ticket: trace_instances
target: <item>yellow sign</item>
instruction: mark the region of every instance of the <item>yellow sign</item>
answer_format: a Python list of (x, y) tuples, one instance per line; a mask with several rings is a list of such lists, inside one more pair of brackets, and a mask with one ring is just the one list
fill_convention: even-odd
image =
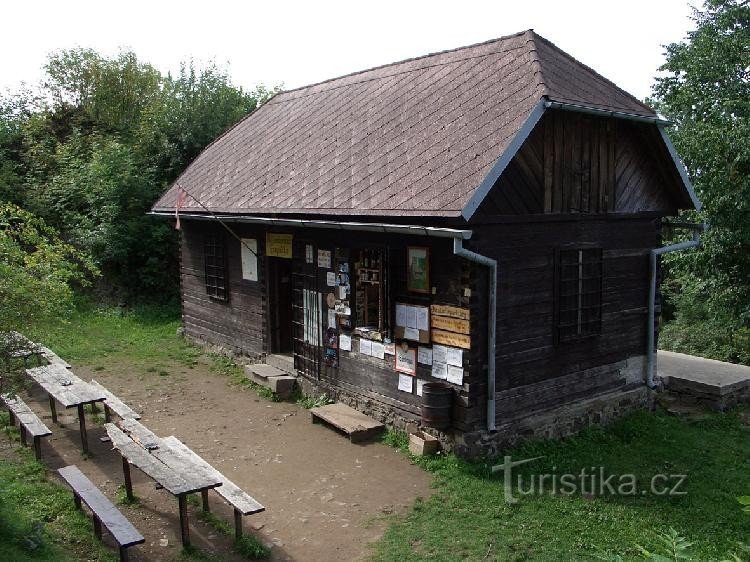
[(456, 318), (452, 318), (444, 316), (440, 316), (432, 315), (431, 319), (432, 321), (432, 327), (452, 332), (463, 334), (470, 334), (470, 321)]
[(277, 257), (291, 259), (292, 257), (292, 246), (293, 234), (288, 234), (272, 233), (268, 232), (266, 235), (266, 255), (269, 257)]
[(466, 320), (470, 320), (470, 314), (469, 309), (445, 305), (431, 305), (431, 315), (444, 316)]
[(453, 347), (457, 347), (465, 349), (470, 349), (471, 345), (471, 339), (469, 335), (458, 334), (436, 329), (432, 329), (432, 342)]

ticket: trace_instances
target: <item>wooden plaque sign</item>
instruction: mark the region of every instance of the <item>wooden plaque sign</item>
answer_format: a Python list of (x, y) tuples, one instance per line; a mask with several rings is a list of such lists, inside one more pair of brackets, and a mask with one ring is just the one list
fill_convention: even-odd
[(292, 242), (293, 238), (292, 234), (285, 234), (268, 232), (266, 235), (266, 255), (270, 257), (277, 257), (291, 259), (292, 257)]
[(444, 305), (431, 305), (431, 315), (444, 316), (470, 321), (470, 313), (469, 309), (459, 307)]
[(471, 337), (468, 335), (454, 333), (437, 329), (433, 329), (431, 334), (432, 336), (432, 342), (453, 347), (457, 347), (465, 349), (471, 349)]
[(432, 320), (431, 324), (433, 328), (437, 328), (439, 329), (462, 334), (470, 334), (470, 324), (469, 320), (466, 320), (444, 316), (438, 316), (433, 314), (431, 320)]

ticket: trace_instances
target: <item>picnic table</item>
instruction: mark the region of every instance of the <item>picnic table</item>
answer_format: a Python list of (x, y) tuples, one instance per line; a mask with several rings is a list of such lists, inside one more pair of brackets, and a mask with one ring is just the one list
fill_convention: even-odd
[(78, 378), (62, 363), (55, 362), (45, 366), (26, 369), (27, 375), (40, 385), (47, 392), (53, 421), (57, 423), (56, 401), (66, 408), (77, 408), (82, 448), (85, 454), (89, 452), (84, 411), (84, 405), (104, 401), (107, 397), (102, 391)]
[(158, 437), (135, 419), (129, 418), (120, 421), (118, 426), (113, 423), (105, 423), (104, 427), (114, 447), (121, 455), (127, 498), (133, 498), (130, 464), (135, 466), (178, 499), (181, 539), (184, 546), (190, 546), (187, 507), (187, 495), (199, 492), (203, 494), (209, 489), (221, 486), (223, 482), (218, 475), (207, 469), (204, 462), (196, 462), (192, 455), (199, 458), (192, 450), (189, 455), (179, 448)]

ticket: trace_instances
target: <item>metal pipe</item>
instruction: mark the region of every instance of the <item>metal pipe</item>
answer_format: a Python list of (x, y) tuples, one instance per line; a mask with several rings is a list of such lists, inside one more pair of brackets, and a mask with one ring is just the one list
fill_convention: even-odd
[(454, 254), (484, 266), (489, 269), (489, 291), (488, 345), (487, 402), (487, 427), (488, 431), (496, 430), (495, 417), (495, 398), (496, 376), (495, 353), (496, 349), (497, 293), (497, 260), (488, 257), (469, 250), (463, 247), (462, 239), (454, 237)]
[[(220, 221), (295, 227), (304, 227), (347, 230), (354, 230), (391, 233), (433, 237), (471, 239), (472, 231), (468, 230), (434, 227), (429, 227), (418, 225), (403, 225), (383, 223), (370, 223), (321, 220), (285, 219), (270, 217), (264, 217), (245, 215), (214, 215), (190, 213), (180, 213), (181, 218), (196, 220), (216, 220)], [(174, 217), (174, 212), (152, 211), (148, 214), (155, 216)]]
[[(655, 303), (656, 291), (657, 257), (663, 254), (674, 252), (697, 247), (701, 244), (701, 232), (705, 230), (706, 224), (697, 224), (686, 223), (679, 225), (692, 230), (692, 239), (678, 243), (658, 248), (655, 248), (650, 251), (650, 276), (648, 310), (647, 341), (647, 373), (646, 382), (649, 388), (653, 389), (657, 387), (656, 379), (654, 371), (655, 363)], [(678, 224), (672, 224), (673, 227)]]
[(604, 117), (613, 117), (628, 120), (653, 124), (664, 126), (670, 125), (673, 123), (656, 115), (652, 117), (616, 111), (608, 110), (577, 104), (565, 103), (554, 101), (546, 101), (545, 107), (551, 109), (557, 109), (589, 114)]

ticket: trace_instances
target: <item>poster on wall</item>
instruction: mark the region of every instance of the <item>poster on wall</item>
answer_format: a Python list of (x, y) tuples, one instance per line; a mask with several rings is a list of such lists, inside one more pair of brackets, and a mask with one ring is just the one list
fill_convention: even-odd
[(292, 257), (292, 242), (293, 238), (292, 234), (285, 234), (268, 232), (266, 235), (266, 255), (269, 257), (275, 257), (291, 259)]
[(395, 371), (411, 375), (416, 375), (416, 349), (397, 346), (396, 348), (395, 365)]
[(257, 239), (241, 238), (241, 251), (242, 273), (244, 280), (254, 281), (258, 281)]
[(425, 247), (410, 247), (407, 248), (407, 289), (412, 292), (425, 293), (430, 293), (429, 258), (429, 248)]
[(329, 250), (318, 250), (318, 267), (321, 268), (330, 269), (332, 262), (332, 252)]
[(400, 374), (398, 382), (398, 390), (403, 392), (412, 393), (413, 389), (413, 379), (411, 376)]

